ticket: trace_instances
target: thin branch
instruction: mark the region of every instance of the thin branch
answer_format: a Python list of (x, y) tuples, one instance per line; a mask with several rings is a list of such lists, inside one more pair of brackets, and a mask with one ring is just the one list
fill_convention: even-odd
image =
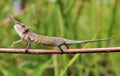
[[(120, 47), (111, 47), (107, 48), (91, 48), (77, 49), (70, 49), (64, 50), (64, 53), (67, 54), (82, 53), (103, 53), (108, 52), (106, 53), (113, 52), (120, 52)], [(58, 50), (48, 50), (34, 49), (30, 49), (29, 48), (28, 53), (25, 53), (25, 49), (19, 49), (5, 48), (0, 48), (0, 53), (11, 53), (22, 54), (60, 54), (60, 51)]]

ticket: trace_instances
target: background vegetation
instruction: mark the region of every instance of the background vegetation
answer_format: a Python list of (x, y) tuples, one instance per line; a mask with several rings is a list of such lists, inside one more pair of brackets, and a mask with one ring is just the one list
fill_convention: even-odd
[[(92, 43), (83, 45), (82, 46), (78, 45), (74, 45), (70, 47), (73, 48), (77, 48), (84, 47), (82, 48), (95, 47), (105, 47), (118, 46), (120, 45), (119, 41), (120, 41), (119, 37), (120, 29), (119, 31), (120, 25), (120, 20), (119, 22), (120, 16), (119, 10), (120, 6), (120, 1), (118, 0), (20, 0), (1, 0), (0, 3), (0, 47), (8, 48), (12, 48), (11, 46), (12, 42), (18, 40), (19, 38), (15, 31), (14, 32), (13, 26), (14, 24), (9, 21), (8, 16), (12, 15), (17, 19), (23, 23), (27, 25), (35, 32), (41, 34), (52, 36), (56, 36), (77, 40), (83, 40), (94, 39), (112, 37), (116, 37), (116, 40), (109, 42)], [(120, 54), (118, 53), (104, 53), (100, 54), (75, 54), (74, 56), (70, 55), (31, 55), (11, 54), (0, 54), (0, 76), (119, 76), (120, 70)], [(32, 44), (31, 48), (38, 49), (58, 49), (55, 47), (48, 47), (32, 43)], [(20, 44), (17, 45), (13, 48), (25, 48), (26, 41), (25, 43), (25, 41)]]

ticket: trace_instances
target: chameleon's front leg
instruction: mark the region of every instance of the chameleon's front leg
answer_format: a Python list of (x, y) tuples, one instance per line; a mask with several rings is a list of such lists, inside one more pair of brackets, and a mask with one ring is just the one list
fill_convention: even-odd
[(21, 39), (16, 41), (12, 43), (12, 47), (15, 47), (13, 46), (23, 41), (24, 39), (22, 37)]
[(28, 53), (28, 49), (30, 48), (31, 42), (29, 38), (28, 37), (27, 43), (27, 47), (25, 49), (25, 53)]

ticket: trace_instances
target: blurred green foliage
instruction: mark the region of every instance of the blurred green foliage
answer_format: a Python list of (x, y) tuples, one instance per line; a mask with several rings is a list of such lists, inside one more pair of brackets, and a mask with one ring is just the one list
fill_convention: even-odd
[[(119, 41), (120, 41), (119, 37), (120, 29), (119, 31), (120, 25), (120, 20), (119, 22), (120, 16), (119, 9), (120, 5), (120, 1), (118, 0), (28, 0), (21, 0), (22, 2), (20, 13), (15, 10), (15, 5), (13, 5), (14, 0), (1, 0), (0, 3), (0, 47), (8, 48), (12, 48), (11, 46), (12, 42), (18, 40), (19, 38), (15, 31), (14, 30), (13, 26), (14, 24), (9, 21), (8, 16), (12, 15), (17, 19), (28, 26), (35, 32), (39, 34), (42, 34), (52, 36), (56, 36), (63, 37), (68, 39), (81, 40), (96, 39), (100, 38), (115, 37), (116, 39), (112, 41), (109, 42), (91, 43), (83, 45), (84, 48), (93, 47), (103, 47), (118, 46), (120, 45)], [(120, 70), (120, 54), (118, 53), (104, 53), (100, 54), (77, 54), (73, 56), (69, 55), (32, 55), (12, 54), (0, 54), (0, 76), (119, 76)], [(31, 48), (42, 49), (58, 49), (56, 48), (48, 47), (32, 43), (32, 44)], [(26, 43), (25, 41), (20, 44), (17, 45), (13, 48), (25, 48)], [(73, 48), (78, 48), (83, 47), (78, 45), (74, 45), (70, 47)]]

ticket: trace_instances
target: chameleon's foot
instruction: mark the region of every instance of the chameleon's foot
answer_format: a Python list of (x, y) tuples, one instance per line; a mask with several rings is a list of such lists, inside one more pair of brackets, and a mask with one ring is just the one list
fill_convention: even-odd
[(63, 50), (59, 50), (62, 52), (60, 53), (61, 55), (64, 54)]
[(25, 53), (28, 53), (28, 49), (25, 49)]

